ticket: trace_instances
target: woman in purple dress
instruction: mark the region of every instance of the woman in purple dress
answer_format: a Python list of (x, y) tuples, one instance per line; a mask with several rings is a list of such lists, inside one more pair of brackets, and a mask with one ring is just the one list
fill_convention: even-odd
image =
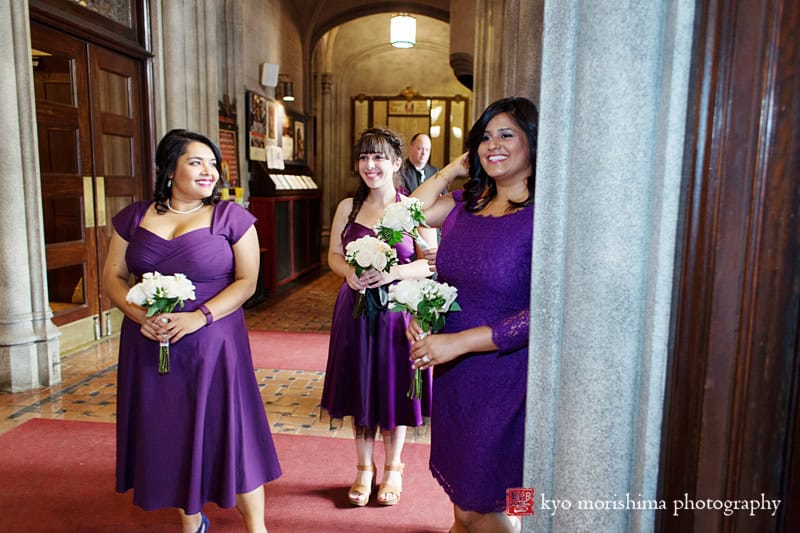
[[(506, 98), (490, 105), (471, 129), (467, 142), (469, 151), (421, 185), (412, 195), (424, 202), (427, 223), (442, 227), (442, 240), (435, 257), (438, 280), (457, 287), (461, 312), (448, 315), (443, 333), (424, 336), (414, 320), (408, 331), (415, 367), (434, 370), (430, 470), (454, 503), (453, 533), (519, 531), (520, 521), (504, 514), (507, 489), (522, 486), (524, 425), (528, 347), (530, 283), (537, 119), (535, 104), (524, 98)], [(458, 176), (468, 176), (464, 189), (441, 197), (438, 193)]]
[[(201, 508), (209, 501), (225, 508), (238, 507), (248, 531), (265, 533), (263, 484), (280, 476), (281, 472), (253, 369), (242, 304), (255, 290), (259, 267), (259, 249), (253, 216), (234, 202), (219, 202), (218, 187), (221, 152), (207, 137), (184, 130), (172, 130), (160, 142), (156, 154), (157, 176), (154, 202), (133, 202), (113, 218), (113, 232), (104, 269), (104, 284), (111, 301), (125, 313), (119, 344), (117, 433), (117, 492), (134, 489), (134, 503), (146, 510), (178, 507), (184, 533), (209, 531), (209, 523)], [(125, 302), (131, 274), (140, 280), (144, 273), (157, 271), (163, 274), (184, 273), (195, 286), (196, 300), (187, 300), (184, 309), (147, 318), (144, 308)], [(170, 371), (159, 375), (159, 341), (170, 342)]]
[[(396, 505), (402, 490), (402, 452), (407, 426), (420, 426), (429, 413), (430, 391), (430, 372), (426, 373), (422, 401), (409, 399), (406, 395), (413, 376), (413, 369), (409, 360), (409, 346), (405, 334), (409, 319), (407, 314), (375, 308), (372, 319), (366, 313), (354, 318), (354, 309), (361, 290), (372, 291), (401, 279), (431, 276), (426, 259), (416, 259), (413, 240), (408, 237), (396, 245), (399, 262), (386, 273), (370, 269), (359, 276), (345, 258), (345, 248), (348, 243), (367, 235), (375, 236), (372, 228), (383, 215), (385, 208), (401, 199), (397, 189), (402, 158), (402, 143), (396, 134), (386, 129), (373, 128), (364, 131), (355, 147), (361, 183), (355, 195), (340, 201), (332, 221), (328, 260), (329, 268), (345, 279), (334, 306), (329, 353), (321, 404), (333, 420), (351, 415), (357, 456), (357, 476), (348, 493), (348, 501), (355, 506), (367, 506), (376, 477), (373, 453), (377, 428), (381, 429), (385, 454), (384, 473), (377, 497), (379, 505)], [(420, 234), (429, 242), (436, 237), (435, 230), (423, 229)]]

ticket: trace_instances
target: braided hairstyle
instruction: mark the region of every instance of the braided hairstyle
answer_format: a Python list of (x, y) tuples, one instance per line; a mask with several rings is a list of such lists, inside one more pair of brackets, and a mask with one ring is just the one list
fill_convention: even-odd
[[(370, 128), (363, 131), (359, 139), (355, 144), (353, 153), (357, 162), (362, 154), (382, 154), (392, 161), (402, 160), (403, 144), (398, 134), (388, 129), (382, 128)], [(342, 240), (347, 229), (355, 220), (363, 204), (370, 192), (370, 187), (361, 179), (360, 184), (353, 197), (353, 206), (342, 234)], [(400, 182), (400, 174), (395, 172), (393, 178), (393, 183), (396, 189)]]
[[(183, 129), (173, 129), (162, 138), (157, 148), (155, 157), (156, 169), (156, 175), (154, 197), (156, 211), (160, 214), (167, 212), (166, 202), (171, 196), (172, 176), (175, 171), (179, 158), (185, 153), (187, 145), (193, 142), (199, 142), (209, 147), (213, 153), (216, 160), (215, 166), (221, 177), (222, 153), (216, 144), (208, 138), (198, 133)], [(203, 199), (203, 204), (208, 205), (216, 204), (220, 198), (220, 185), (221, 179), (218, 179), (210, 196)]]
[(468, 179), (464, 186), (464, 197), (467, 210), (472, 212), (481, 211), (497, 194), (496, 182), (485, 172), (480, 163), (478, 148), (482, 141), (488, 123), (496, 116), (502, 113), (508, 114), (516, 123), (527, 137), (529, 148), (529, 156), (532, 168), (532, 174), (527, 181), (528, 195), (527, 199), (521, 202), (510, 201), (509, 209), (524, 207), (532, 204), (534, 198), (538, 124), (538, 111), (535, 105), (529, 99), (521, 97), (511, 97), (498, 100), (488, 106), (470, 130), (467, 138), (469, 169)]

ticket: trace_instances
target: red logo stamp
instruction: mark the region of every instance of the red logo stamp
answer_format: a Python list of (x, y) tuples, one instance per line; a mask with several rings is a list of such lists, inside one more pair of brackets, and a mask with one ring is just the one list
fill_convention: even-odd
[(508, 488), (506, 495), (506, 514), (516, 516), (521, 516), (525, 515), (534, 516), (534, 488)]

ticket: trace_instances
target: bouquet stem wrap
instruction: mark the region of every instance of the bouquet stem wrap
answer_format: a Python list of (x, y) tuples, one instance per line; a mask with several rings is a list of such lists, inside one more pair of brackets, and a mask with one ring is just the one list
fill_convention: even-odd
[[(422, 379), (422, 370), (419, 368), (415, 368), (411, 384), (406, 394), (407, 398), (414, 400), (415, 399), (420, 399), (421, 401), (422, 395), (423, 386)], [(430, 331), (424, 331), (420, 338), (423, 338), (429, 335)]]
[(169, 356), (170, 342), (168, 339), (160, 341), (158, 373), (162, 375), (170, 373), (170, 361)]
[(430, 249), (430, 247), (427, 243), (421, 236), (417, 236), (414, 240), (417, 245), (424, 251), (426, 251)]

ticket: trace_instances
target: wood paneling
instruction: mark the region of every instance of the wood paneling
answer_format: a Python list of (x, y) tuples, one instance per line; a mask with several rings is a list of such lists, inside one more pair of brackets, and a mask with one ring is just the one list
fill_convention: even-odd
[(720, 510), (661, 514), (658, 522), (660, 531), (799, 531), (798, 514), (797, 400), (800, 363), (797, 328), (800, 321), (800, 117), (800, 3), (790, 0), (755, 2), (713, 0), (698, 3), (695, 55), (687, 150), (687, 182), (671, 357), (668, 377), (659, 498), (666, 500), (745, 500), (765, 498), (783, 500), (778, 513), (739, 511), (726, 518)]

